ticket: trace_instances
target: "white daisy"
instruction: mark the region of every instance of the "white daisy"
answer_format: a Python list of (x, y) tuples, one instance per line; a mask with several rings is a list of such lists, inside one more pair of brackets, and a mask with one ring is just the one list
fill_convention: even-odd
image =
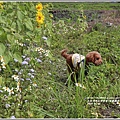
[(19, 76), (17, 75), (12, 75), (12, 78), (17, 81), (19, 80)]
[(82, 87), (80, 88), (86, 89), (86, 87), (79, 83), (75, 83), (75, 85), (78, 87)]

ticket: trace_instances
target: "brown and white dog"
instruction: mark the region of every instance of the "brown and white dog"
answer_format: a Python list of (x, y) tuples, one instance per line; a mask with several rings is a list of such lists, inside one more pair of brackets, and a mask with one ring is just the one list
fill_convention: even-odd
[[(101, 53), (99, 53), (96, 51), (89, 52), (86, 56), (81, 55), (77, 53), (73, 54), (69, 54), (67, 53), (67, 49), (63, 49), (61, 52), (61, 56), (63, 56), (66, 60), (67, 65), (68, 69), (68, 71), (71, 75), (71, 80), (74, 82), (78, 82), (78, 80), (80, 73), (81, 68), (85, 68), (87, 66), (91, 63), (92, 63), (97, 66), (101, 64), (102, 64), (102, 58), (100, 54)], [(87, 74), (87, 71), (85, 71), (85, 74)]]

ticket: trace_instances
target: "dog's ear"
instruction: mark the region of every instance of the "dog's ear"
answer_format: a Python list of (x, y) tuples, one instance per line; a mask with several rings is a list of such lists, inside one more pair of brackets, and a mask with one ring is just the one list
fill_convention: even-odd
[(96, 58), (94, 58), (95, 62), (95, 65), (99, 65), (102, 64), (103, 60), (102, 62), (102, 58), (100, 54), (101, 53), (96, 53), (94, 57)]
[(86, 56), (86, 64), (88, 64), (92, 62), (93, 64), (95, 61), (95, 54), (93, 52), (89, 52)]

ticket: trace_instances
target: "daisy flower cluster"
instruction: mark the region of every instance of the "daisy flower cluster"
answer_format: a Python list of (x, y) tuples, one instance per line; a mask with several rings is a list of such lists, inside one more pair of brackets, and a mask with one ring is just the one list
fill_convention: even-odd
[[(17, 93), (21, 93), (22, 92), (21, 85), (22, 87), (24, 82), (25, 83), (27, 82), (28, 85), (32, 87), (33, 85), (33, 87), (37, 87), (37, 83), (35, 81), (35, 72), (36, 72), (31, 65), (31, 62), (32, 58), (26, 56), (22, 56), (23, 60), (21, 64), (21, 69), (17, 69), (17, 68), (12, 71), (13, 73), (13, 75), (11, 77), (13, 80), (15, 84), (15, 86), (11, 86), (11, 88), (9, 85), (1, 87), (2, 88), (1, 92), (6, 92), (8, 93), (8, 97), (9, 96), (13, 95)], [(4, 62), (3, 57), (0, 56), (0, 61)], [(19, 63), (17, 62), (19, 61), (14, 59), (15, 63)], [(43, 62), (39, 60), (39, 61), (35, 59), (35, 61), (39, 62)], [(28, 90), (27, 86), (26, 89), (27, 90)]]
[(21, 43), (17, 40), (15, 40), (15, 43), (18, 45), (23, 47), (24, 45), (25, 44)]
[(79, 83), (75, 83), (75, 84), (77, 87), (81, 87), (81, 88), (85, 89), (87, 88), (83, 85)]
[(51, 50), (46, 50), (41, 47), (36, 47), (35, 50), (36, 51), (41, 55), (45, 54), (43, 55), (47, 56), (48, 56), (48, 55), (50, 51)]

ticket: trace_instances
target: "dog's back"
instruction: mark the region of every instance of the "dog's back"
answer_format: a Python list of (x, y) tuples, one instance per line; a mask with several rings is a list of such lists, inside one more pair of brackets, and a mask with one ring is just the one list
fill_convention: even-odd
[(77, 53), (76, 53), (72, 55), (72, 63), (74, 67), (74, 68), (81, 67), (83, 66), (85, 58), (86, 57)]

